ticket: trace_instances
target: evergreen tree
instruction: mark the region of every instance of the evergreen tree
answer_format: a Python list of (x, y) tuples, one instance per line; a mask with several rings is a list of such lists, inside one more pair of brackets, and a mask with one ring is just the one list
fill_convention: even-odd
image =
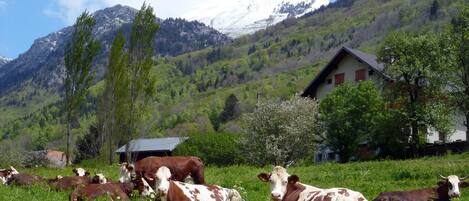
[(147, 107), (155, 94), (155, 78), (152, 74), (151, 69), (153, 66), (153, 61), (152, 57), (155, 49), (154, 44), (155, 36), (160, 26), (156, 22), (156, 17), (153, 8), (144, 3), (135, 18), (132, 27), (130, 39), (128, 77), (129, 75), (129, 90), (128, 103), (129, 107), (128, 116), (128, 120), (126, 124), (126, 146), (127, 160), (131, 160), (129, 153), (129, 143), (132, 137), (136, 135), (138, 131), (138, 127), (146, 114), (148, 114), (149, 109)]
[(129, 93), (128, 86), (128, 76), (127, 72), (128, 58), (128, 54), (125, 49), (125, 37), (120, 31), (115, 38), (112, 45), (109, 56), (108, 67), (104, 75), (105, 85), (101, 100), (100, 107), (98, 113), (98, 121), (102, 122), (102, 126), (101, 131), (106, 139), (108, 144), (109, 154), (109, 163), (112, 164), (113, 160), (114, 152), (116, 145), (120, 142), (123, 132), (121, 125), (126, 122), (126, 116), (127, 106), (125, 103), (125, 99)]
[(237, 97), (233, 94), (232, 94), (226, 99), (224, 108), (220, 115), (219, 120), (224, 123), (225, 122), (236, 119), (240, 114)]
[(65, 62), (65, 104), (67, 128), (67, 144), (66, 149), (67, 165), (70, 164), (72, 136), (73, 121), (78, 121), (80, 112), (79, 109), (88, 92), (88, 89), (91, 85), (94, 78), (94, 73), (92, 70), (92, 65), (94, 57), (96, 56), (100, 48), (99, 43), (92, 37), (92, 30), (95, 24), (95, 21), (91, 15), (86, 11), (78, 17), (74, 27), (73, 35), (65, 48), (64, 58)]

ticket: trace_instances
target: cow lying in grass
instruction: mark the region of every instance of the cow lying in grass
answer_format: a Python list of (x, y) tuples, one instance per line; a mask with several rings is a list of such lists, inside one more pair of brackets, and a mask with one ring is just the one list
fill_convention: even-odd
[(452, 174), (451, 176), (445, 177), (441, 176), (443, 180), (438, 182), (438, 186), (433, 188), (428, 188), (408, 191), (390, 192), (385, 192), (381, 193), (378, 197), (373, 200), (376, 201), (430, 201), (428, 200), (437, 201), (448, 201), (452, 199), (450, 198), (460, 197), (461, 193), (460, 194), (459, 187), (465, 188), (464, 187), (469, 187), (469, 183), (464, 181), (465, 177), (461, 178)]
[(142, 195), (147, 196), (151, 198), (155, 198), (155, 193), (153, 190), (145, 180), (142, 178), (139, 180), (135, 180), (130, 182), (118, 183), (91, 184), (85, 186), (81, 188), (76, 189), (75, 191), (70, 194), (70, 201), (87, 200), (93, 200), (99, 197), (104, 196), (109, 196), (113, 200), (121, 200), (125, 201), (129, 200), (129, 197), (134, 189), (139, 189), (142, 191)]
[(257, 176), (261, 181), (270, 183), (271, 192), (271, 196), (272, 200), (277, 201), (329, 201), (333, 200), (348, 201), (366, 201), (365, 197), (360, 193), (349, 189), (341, 188), (322, 189), (315, 187), (303, 184), (299, 182), (299, 177), (295, 175), (289, 175), (284, 167), (276, 166), (271, 173), (262, 173)]
[(244, 201), (240, 195), (237, 190), (224, 188), (214, 185), (204, 185), (190, 184), (171, 180), (171, 174), (170, 169), (165, 166), (161, 166), (157, 171), (155, 176), (158, 190), (161, 201)]

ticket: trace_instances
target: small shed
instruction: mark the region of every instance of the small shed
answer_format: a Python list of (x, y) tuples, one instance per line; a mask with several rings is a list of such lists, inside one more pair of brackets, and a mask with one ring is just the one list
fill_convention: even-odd
[[(140, 160), (149, 156), (171, 156), (174, 149), (181, 143), (188, 139), (188, 137), (170, 137), (166, 138), (141, 139), (132, 140), (129, 144), (130, 148), (129, 146), (130, 153), (135, 160)], [(126, 154), (125, 145), (116, 150), (116, 153), (119, 154), (119, 162), (126, 162)]]

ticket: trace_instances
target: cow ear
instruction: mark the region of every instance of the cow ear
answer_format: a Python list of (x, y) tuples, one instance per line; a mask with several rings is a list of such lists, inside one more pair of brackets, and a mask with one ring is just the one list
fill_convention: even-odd
[(264, 182), (268, 182), (270, 179), (270, 175), (266, 173), (261, 173), (256, 176), (260, 179), (260, 180)]
[(463, 181), (462, 182), (461, 181), (459, 185), (461, 188), (465, 188), (469, 187), (469, 182)]
[(295, 183), (299, 182), (299, 177), (296, 175), (292, 175), (288, 177), (288, 183), (294, 184)]
[(89, 176), (91, 174), (89, 172), (85, 172), (85, 176)]

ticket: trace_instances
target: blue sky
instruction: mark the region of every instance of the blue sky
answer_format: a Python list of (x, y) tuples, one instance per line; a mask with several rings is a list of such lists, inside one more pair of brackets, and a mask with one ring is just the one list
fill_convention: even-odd
[[(138, 8), (142, 5), (143, 0), (0, 0), (0, 55), (15, 58), (20, 54), (26, 51), (32, 44), (35, 39), (45, 36), (66, 26), (72, 25), (77, 15), (86, 9), (92, 11), (119, 4), (123, 4)], [(163, 18), (180, 16), (196, 5), (204, 2), (206, 0), (177, 0), (178, 4), (173, 0), (146, 0), (155, 8), (157, 16)]]

